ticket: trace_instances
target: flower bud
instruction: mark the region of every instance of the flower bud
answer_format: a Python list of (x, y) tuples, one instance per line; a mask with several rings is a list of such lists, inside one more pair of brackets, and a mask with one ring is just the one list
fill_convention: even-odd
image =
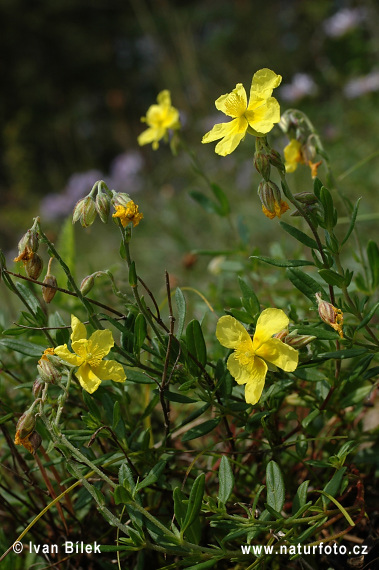
[(46, 303), (50, 303), (54, 297), (56, 293), (57, 281), (54, 275), (48, 274), (47, 276), (46, 274), (44, 281), (42, 282), (48, 286), (42, 287), (42, 294), (43, 298)]
[(16, 428), (16, 438), (23, 439), (25, 438), (33, 432), (36, 423), (35, 416), (33, 412), (33, 407), (30, 408), (22, 414), (17, 423)]
[(62, 374), (61, 376), (60, 370), (61, 366), (60, 359), (54, 355), (54, 348), (49, 348), (44, 351), (42, 356), (38, 362), (37, 369), (39, 373), (40, 378), (43, 382), (50, 383), (54, 384), (60, 381)]
[(90, 292), (94, 285), (94, 274), (91, 274), (83, 279), (80, 285), (80, 292), (81, 292), (83, 296), (85, 296)]
[(270, 162), (268, 156), (263, 152), (255, 152), (254, 157), (254, 165), (259, 174), (264, 178), (264, 180), (268, 181), (270, 177)]
[(32, 391), (34, 397), (37, 398), (39, 397), (42, 391), (44, 384), (40, 377), (37, 377), (33, 384)]
[(31, 257), (24, 262), (25, 271), (28, 277), (34, 280), (38, 280), (43, 268), (43, 261), (40, 256), (36, 253), (32, 253)]
[(283, 172), (285, 172), (285, 166), (283, 162), (282, 158), (279, 152), (274, 149), (271, 148), (271, 149), (268, 155), (269, 162), (270, 162), (272, 166)]
[(289, 333), (288, 329), (283, 329), (283, 330), (273, 335), (274, 337), (284, 342)]
[(258, 188), (258, 194), (262, 203), (262, 209), (265, 215), (270, 219), (272, 219), (276, 216), (281, 217), (281, 215), (289, 209), (288, 205), (285, 201), (281, 200), (281, 193), (279, 188), (276, 184), (271, 181), (261, 181)]
[(29, 436), (28, 441), (28, 442), (30, 446), (29, 451), (34, 455), (42, 443), (42, 439), (40, 435), (37, 431), (33, 431), (33, 433)]
[(291, 333), (285, 338), (284, 343), (296, 349), (300, 349), (304, 347), (314, 340), (316, 339), (316, 337), (311, 335), (300, 335)]
[(77, 203), (74, 209), (73, 216), (73, 223), (79, 220), (83, 227), (88, 227), (92, 225), (96, 217), (96, 207), (94, 199), (90, 196), (88, 196), (78, 202)]
[(336, 308), (330, 303), (321, 299), (321, 293), (317, 293), (315, 295), (318, 305), (318, 312), (321, 319), (327, 324), (337, 331), (340, 337), (343, 338), (343, 333), (342, 329), (343, 323), (343, 314), (341, 310)]
[(110, 199), (107, 194), (104, 193), (99, 191), (96, 197), (96, 203), (95, 201), (96, 210), (99, 215), (100, 218), (103, 223), (107, 223), (110, 211), (110, 206), (111, 204)]
[(131, 199), (129, 195), (130, 194), (125, 193), (115, 192), (113, 189), (112, 194), (112, 201), (111, 199), (112, 204), (115, 208), (116, 210), (116, 206), (121, 206), (126, 207), (129, 201), (130, 203)]
[(310, 205), (314, 204), (318, 202), (317, 198), (313, 193), (305, 191), (293, 195), (299, 202), (303, 204)]

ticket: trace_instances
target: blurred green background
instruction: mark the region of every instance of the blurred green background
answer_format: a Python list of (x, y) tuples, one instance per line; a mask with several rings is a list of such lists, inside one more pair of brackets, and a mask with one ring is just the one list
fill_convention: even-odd
[[(278, 238), (278, 223), (263, 217), (256, 192), (259, 178), (252, 165), (253, 139), (246, 140), (232, 155), (222, 158), (214, 154), (214, 145), (201, 145), (201, 136), (220, 119), (213, 103), (217, 97), (232, 90), (241, 81), (248, 91), (254, 71), (267, 66), (283, 76), (282, 87), (274, 92), (283, 110), (296, 106), (306, 112), (319, 131), (333, 163), (336, 179), (349, 169), (354, 170), (338, 184), (351, 200), (363, 195), (361, 213), (377, 212), (379, 162), (377, 156), (361, 168), (352, 168), (378, 150), (379, 25), (377, 5), (372, 1), (236, 0), (145, 0), (80, 2), (72, 0), (40, 1), (33, 4), (20, 0), (0, 0), (2, 31), (0, 36), (2, 91), (0, 106), (0, 243), (11, 261), (19, 239), (38, 213), (54, 241), (63, 222), (77, 200), (86, 195), (97, 178), (105, 179), (116, 190), (129, 192), (146, 217), (136, 230), (133, 248), (137, 260), (144, 259), (142, 276), (163, 288), (163, 272), (166, 267), (182, 285), (194, 285), (205, 276), (210, 257), (192, 258), (187, 255), (196, 248), (215, 250), (229, 248), (234, 234), (227, 222), (205, 212), (187, 194), (192, 190), (210, 191), (193, 169), (188, 154), (181, 152), (174, 158), (164, 142), (157, 151), (137, 145), (137, 136), (144, 128), (140, 120), (161, 89), (170, 89), (173, 103), (181, 112), (182, 136), (212, 180), (222, 187), (230, 199), (235, 226), (246, 227), (248, 250), (268, 254)], [(117, 262), (118, 234), (98, 221), (89, 229), (75, 228), (78, 236), (79, 278), (109, 262), (110, 248)], [(290, 178), (294, 192), (312, 189), (308, 170), (302, 166)], [(270, 136), (274, 146), (281, 151), (287, 142), (277, 127)], [(364, 222), (363, 231), (371, 234), (376, 228), (375, 220)], [(326, 171), (320, 167), (321, 180)]]

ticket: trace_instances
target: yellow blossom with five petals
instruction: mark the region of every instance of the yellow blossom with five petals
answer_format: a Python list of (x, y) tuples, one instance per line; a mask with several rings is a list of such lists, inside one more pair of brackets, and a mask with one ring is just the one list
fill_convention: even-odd
[(99, 386), (102, 380), (112, 380), (116, 382), (124, 382), (126, 378), (125, 372), (121, 364), (113, 360), (103, 360), (114, 345), (114, 339), (111, 331), (107, 329), (103, 330), (96, 330), (87, 340), (87, 331), (85, 325), (75, 316), (71, 314), (71, 323), (72, 333), (70, 337), (72, 352), (68, 349), (67, 344), (61, 345), (54, 349), (54, 354), (70, 364), (78, 367), (76, 375), (83, 389), (92, 394)]
[(268, 370), (267, 362), (278, 367), (287, 372), (291, 372), (295, 370), (298, 364), (298, 351), (287, 345), (277, 338), (271, 338), (275, 334), (288, 327), (289, 319), (281, 309), (269, 308), (263, 311), (257, 321), (255, 333), (253, 339), (244, 327), (233, 316), (224, 316), (219, 319), (216, 330), (217, 339), (225, 347), (235, 350), (228, 358), (227, 365), (229, 371), (238, 384), (245, 384), (245, 398), (247, 403), (256, 404), (260, 399), (265, 382), (265, 378)]
[(233, 119), (229, 122), (217, 124), (203, 137), (202, 143), (207, 143), (222, 139), (215, 147), (215, 152), (221, 156), (225, 156), (233, 152), (245, 136), (247, 132), (257, 137), (265, 136), (280, 119), (280, 107), (278, 102), (272, 95), (272, 90), (280, 85), (282, 77), (265, 68), (256, 72), (253, 77), (250, 92), (250, 98), (248, 103), (245, 89), (242, 84), (238, 83), (232, 92), (221, 96), (216, 100), (215, 105), (217, 109)]
[(141, 121), (147, 124), (148, 128), (139, 135), (137, 140), (140, 146), (151, 143), (154, 150), (158, 149), (159, 145), (159, 141), (167, 136), (168, 129), (176, 130), (180, 128), (179, 111), (171, 105), (171, 96), (169, 90), (162, 90), (157, 97), (157, 104), (151, 105), (148, 110), (145, 117), (141, 117)]

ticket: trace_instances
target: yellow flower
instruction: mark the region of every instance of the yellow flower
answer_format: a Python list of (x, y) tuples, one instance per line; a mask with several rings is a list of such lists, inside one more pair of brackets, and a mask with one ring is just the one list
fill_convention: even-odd
[(133, 223), (133, 227), (136, 227), (143, 218), (143, 214), (139, 212), (138, 206), (131, 199), (125, 206), (119, 205), (115, 205), (116, 211), (112, 216), (114, 218), (120, 218), (121, 223), (124, 228), (131, 222)]
[(296, 170), (299, 163), (304, 163), (303, 154), (302, 156), (301, 148), (302, 146), (300, 142), (293, 138), (289, 143), (284, 149), (285, 167), (287, 172), (293, 172)]
[(76, 375), (81, 385), (87, 392), (92, 393), (98, 388), (102, 380), (112, 380), (116, 382), (124, 382), (126, 378), (124, 370), (121, 364), (113, 360), (103, 360), (114, 345), (113, 333), (109, 330), (97, 330), (87, 340), (87, 333), (85, 325), (75, 316), (71, 314), (71, 326), (72, 330), (71, 339), (71, 346), (73, 353), (69, 351), (66, 344), (59, 346), (54, 349), (54, 353), (64, 361), (72, 365), (79, 367), (76, 373)]
[(138, 137), (138, 143), (140, 146), (151, 143), (154, 150), (158, 149), (160, 140), (167, 136), (168, 129), (176, 130), (180, 128), (179, 111), (171, 105), (171, 98), (169, 90), (162, 90), (157, 97), (157, 104), (151, 105), (148, 110), (145, 117), (140, 118), (142, 122), (146, 122), (149, 128), (142, 132)]
[(289, 319), (281, 309), (269, 308), (262, 312), (258, 319), (254, 336), (250, 336), (244, 327), (233, 316), (224, 316), (219, 319), (216, 330), (217, 339), (224, 346), (235, 350), (229, 357), (227, 364), (228, 370), (239, 384), (246, 384), (245, 391), (245, 398), (247, 403), (256, 404), (259, 400), (264, 386), (266, 374), (268, 369), (267, 362), (276, 366), (289, 373), (296, 369), (298, 362), (298, 351), (285, 344), (277, 338), (272, 338), (272, 336), (288, 326)]
[(273, 89), (279, 86), (282, 78), (271, 70), (264, 68), (255, 73), (252, 80), (249, 104), (247, 102), (247, 97), (245, 89), (241, 83), (237, 84), (233, 91), (218, 98), (215, 103), (216, 108), (234, 119), (230, 122), (217, 124), (202, 138), (202, 143), (207, 143), (222, 139), (215, 147), (215, 152), (221, 156), (225, 156), (233, 152), (245, 136), (247, 132), (257, 137), (261, 137), (268, 133), (280, 119), (280, 109), (279, 104), (275, 98), (271, 97)]

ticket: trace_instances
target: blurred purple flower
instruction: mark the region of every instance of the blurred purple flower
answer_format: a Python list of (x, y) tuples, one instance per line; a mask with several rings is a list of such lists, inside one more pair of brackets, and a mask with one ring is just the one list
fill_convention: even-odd
[(358, 97), (369, 92), (378, 91), (379, 89), (379, 71), (373, 71), (367, 75), (357, 78), (351, 80), (345, 85), (344, 89), (344, 93), (346, 97), (350, 99)]
[(291, 83), (283, 85), (280, 89), (280, 94), (281, 98), (285, 101), (292, 102), (296, 102), (300, 100), (306, 96), (312, 96), (316, 94), (318, 89), (313, 79), (310, 75), (303, 73), (298, 73), (293, 76)]
[(366, 10), (363, 8), (345, 8), (338, 11), (324, 22), (323, 27), (325, 32), (329, 37), (338, 38), (355, 28), (366, 18)]
[(143, 160), (139, 152), (133, 150), (132, 152), (120, 154), (115, 158), (111, 164), (109, 179), (106, 182), (110, 188), (122, 192), (127, 192), (132, 194), (139, 191), (142, 186), (142, 182), (140, 174), (143, 164)]

